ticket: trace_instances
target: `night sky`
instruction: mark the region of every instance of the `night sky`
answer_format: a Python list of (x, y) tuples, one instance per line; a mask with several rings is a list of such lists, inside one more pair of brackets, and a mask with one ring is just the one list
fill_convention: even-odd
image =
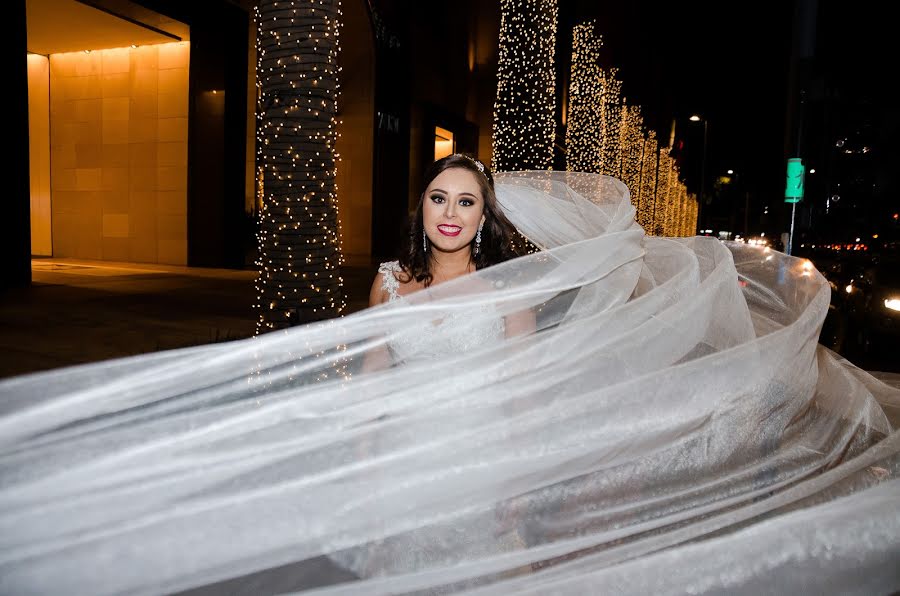
[[(676, 137), (685, 141), (686, 151), (702, 152), (702, 124), (690, 123), (687, 118), (697, 112), (709, 121), (708, 179), (731, 168), (744, 175), (748, 186), (759, 192), (781, 192), (792, 21), (791, 3), (775, 2), (750, 4), (721, 2), (717, 3), (602, 2), (581, 0), (561, 6), (561, 21), (580, 21), (593, 16), (604, 39), (604, 61), (619, 68), (625, 94), (630, 103), (638, 103), (664, 143), (668, 141), (672, 119), (676, 118)], [(686, 177), (690, 189), (696, 193), (697, 172)]]
[[(696, 112), (709, 119), (707, 183), (730, 168), (741, 174), (744, 187), (760, 202), (780, 202), (784, 187), (785, 160), (796, 139), (797, 123), (788, 118), (792, 47), (795, 40), (794, 13), (798, 3), (769, 1), (752, 3), (710, 2), (655, 3), (644, 0), (613, 2), (593, 0), (560, 1), (561, 37), (575, 24), (594, 17), (604, 40), (604, 66), (618, 66), (628, 102), (640, 104), (649, 125), (656, 129), (662, 143), (667, 142), (673, 117), (676, 121), (676, 138), (683, 140), (690, 157), (682, 171), (691, 192), (697, 192), (703, 127), (686, 119)], [(831, 114), (808, 110), (806, 124), (819, 132), (820, 138), (807, 138), (806, 153), (825, 152), (835, 141), (822, 135), (840, 129), (839, 119), (847, 120), (848, 134), (854, 134), (854, 119), (868, 121), (883, 141), (876, 149), (885, 155), (879, 182), (893, 189), (897, 187), (895, 169), (888, 164), (894, 142), (878, 131), (896, 130), (896, 99), (887, 92), (896, 67), (896, 32), (883, 4), (869, 0), (848, 2), (803, 0), (815, 9), (810, 95), (819, 104), (826, 97)], [(571, 48), (569, 38), (560, 41)]]

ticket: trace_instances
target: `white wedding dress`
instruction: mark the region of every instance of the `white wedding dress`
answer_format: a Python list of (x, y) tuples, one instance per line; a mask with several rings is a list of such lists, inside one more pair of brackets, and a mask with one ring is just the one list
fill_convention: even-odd
[[(413, 327), (400, 329), (390, 340), (388, 345), (396, 361), (405, 362), (415, 359), (431, 359), (462, 352), (469, 352), (501, 341), (504, 336), (505, 328), (504, 320), (495, 313), (491, 305), (487, 304), (471, 310), (449, 314)], [(402, 297), (398, 293), (400, 283), (397, 277), (402, 272), (398, 260), (379, 264), (379, 271), (382, 275), (382, 286), (389, 298), (389, 302), (401, 301)], [(478, 323), (472, 324), (473, 319)]]
[[(830, 300), (830, 286), (809, 262), (758, 247), (701, 238), (648, 238), (637, 224), (626, 187), (610, 177), (569, 172), (521, 172), (496, 175), (497, 198), (508, 218), (540, 251), (410, 294), (346, 317), (239, 341), (141, 356), (0, 381), (0, 594), (167, 594), (190, 590), (209, 593), (417, 594), (468, 591), (475, 594), (894, 593), (900, 586), (900, 393), (816, 343)], [(503, 320), (526, 309), (534, 313), (535, 331), (506, 338)], [(387, 367), (366, 368), (372, 351), (389, 355)]]

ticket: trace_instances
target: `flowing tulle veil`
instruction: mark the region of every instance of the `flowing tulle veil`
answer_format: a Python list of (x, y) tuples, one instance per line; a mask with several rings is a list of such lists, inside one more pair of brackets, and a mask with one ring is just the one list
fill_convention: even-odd
[[(810, 263), (766, 249), (705, 238), (648, 238), (637, 225), (626, 187), (610, 177), (568, 172), (522, 172), (496, 175), (497, 198), (513, 224), (542, 250), (345, 318), (225, 344), (160, 353), (16, 378), (0, 382), (0, 593), (23, 594), (286, 593), (300, 591), (376, 594), (471, 592), (524, 593), (891, 592), (900, 586), (900, 394), (816, 343), (829, 303), (829, 285)], [(459, 312), (473, 327), (484, 323), (477, 314), (487, 305), (496, 316), (533, 311), (535, 332), (431, 360), (394, 361), (373, 370), (364, 367), (366, 356), (403, 332)]]

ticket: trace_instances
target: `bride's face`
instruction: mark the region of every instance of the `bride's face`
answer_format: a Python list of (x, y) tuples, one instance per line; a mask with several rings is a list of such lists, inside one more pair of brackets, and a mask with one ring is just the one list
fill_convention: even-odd
[(423, 197), (423, 219), (425, 232), (434, 249), (446, 252), (468, 249), (477, 232), (479, 226), (484, 220), (484, 199), (475, 173), (461, 168), (450, 168), (440, 173), (427, 187)]

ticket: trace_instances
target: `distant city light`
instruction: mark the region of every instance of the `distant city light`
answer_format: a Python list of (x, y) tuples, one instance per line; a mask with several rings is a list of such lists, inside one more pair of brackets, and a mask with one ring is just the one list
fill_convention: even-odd
[(815, 168), (811, 168), (809, 171), (810, 174), (812, 174), (816, 173), (816, 169)]
[(730, 169), (728, 171), (727, 169), (727, 174), (732, 175), (734, 174), (734, 170)]
[(691, 115), (689, 119), (690, 121), (697, 122), (701, 121), (701, 117), (698, 115)]

